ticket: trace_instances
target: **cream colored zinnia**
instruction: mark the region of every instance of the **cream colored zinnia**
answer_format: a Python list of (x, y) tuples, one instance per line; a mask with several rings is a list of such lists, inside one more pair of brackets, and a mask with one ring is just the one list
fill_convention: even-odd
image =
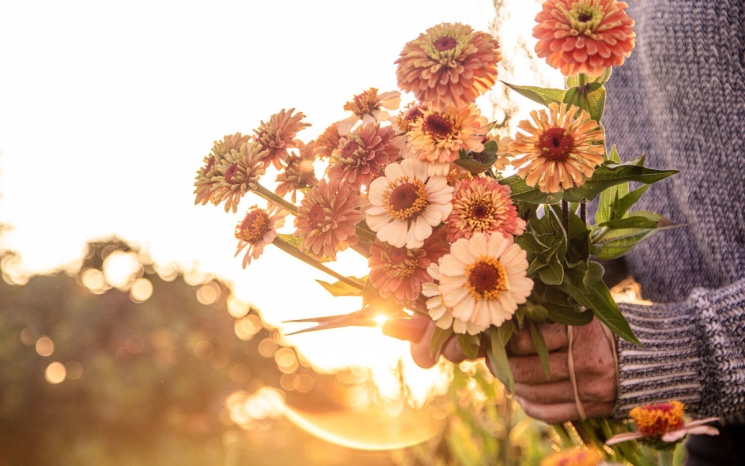
[(492, 234), (488, 239), (483, 233), (477, 233), (469, 239), (462, 238), (451, 245), (451, 253), (442, 257), (439, 262), (440, 272), (440, 280), (439, 289), (445, 305), (452, 309), (453, 317), (472, 323), (480, 328), (485, 328), (490, 325), (499, 326), (513, 316), (519, 304), (524, 303), (530, 294), (534, 284), (526, 275), (528, 264), (525, 251), (515, 244), (511, 236), (505, 237), (499, 234)]
[(447, 218), (452, 209), (452, 198), (453, 188), (447, 184), (447, 179), (442, 176), (429, 176), (427, 172), (427, 164), (414, 159), (407, 159), (400, 162), (387, 165), (384, 175), (377, 178), (370, 185), (369, 198), (370, 206), (366, 213), (367, 224), (375, 232), (378, 239), (396, 247), (421, 248), (425, 240), (432, 234), (433, 228)]

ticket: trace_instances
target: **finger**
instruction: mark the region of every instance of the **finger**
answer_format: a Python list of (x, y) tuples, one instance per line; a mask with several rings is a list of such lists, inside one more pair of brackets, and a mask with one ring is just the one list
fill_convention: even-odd
[(509, 363), (516, 383), (531, 384), (545, 384), (551, 382), (557, 382), (569, 379), (568, 373), (567, 352), (563, 351), (552, 352), (548, 354), (549, 361), (550, 377), (548, 380), (545, 374), (540, 360), (537, 355), (527, 356), (513, 356), (509, 358)]
[[(579, 420), (580, 416), (577, 406), (574, 402), (546, 405), (532, 402), (515, 396), (516, 401), (520, 404), (526, 414), (531, 417), (542, 421), (549, 424), (559, 424), (568, 421)], [(583, 407), (588, 417), (605, 417), (610, 416), (613, 412), (614, 404), (610, 403), (589, 402), (583, 403)]]
[[(549, 352), (559, 350), (567, 347), (568, 343), (567, 332), (567, 326), (560, 324), (542, 324), (537, 327), (541, 332)], [(508, 348), (509, 354), (520, 355), (528, 355), (537, 353), (533, 340), (531, 329), (527, 325), (521, 329), (519, 333), (511, 338), (509, 342)]]
[[(574, 395), (573, 388), (569, 380), (565, 380), (560, 382), (550, 382), (538, 385), (534, 384), (515, 383), (514, 387), (516, 396), (522, 399), (532, 403), (544, 405), (560, 404), (574, 402)], [(584, 399), (581, 395), (579, 399)]]
[(442, 355), (447, 359), (452, 362), (457, 364), (465, 360), (466, 356), (462, 350), (459, 343), (458, 339), (453, 334), (446, 342), (443, 346), (442, 351)]
[(412, 342), (417, 342), (422, 338), (428, 327), (430, 319), (415, 316), (415, 317), (405, 319), (401, 318), (390, 319), (385, 321), (382, 326), (382, 334), (395, 338)]
[(417, 365), (424, 368), (428, 368), (433, 366), (439, 358), (439, 354), (430, 355), (429, 351), (430, 347), (430, 343), (436, 327), (433, 321), (429, 320), (427, 328), (419, 340), (411, 344), (411, 352), (412, 358)]

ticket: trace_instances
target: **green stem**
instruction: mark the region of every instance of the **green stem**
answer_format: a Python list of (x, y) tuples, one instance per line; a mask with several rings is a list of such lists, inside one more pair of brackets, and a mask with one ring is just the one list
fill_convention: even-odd
[(674, 448), (668, 448), (657, 451), (659, 452), (659, 464), (662, 466), (673, 466)]
[(565, 231), (567, 239), (569, 237), (569, 211), (568, 202), (562, 198), (561, 205), (561, 217), (562, 225)]
[(323, 264), (295, 248), (295, 247), (287, 243), (278, 236), (273, 241), (274, 245), (285, 252), (298, 259), (335, 278), (344, 283), (362, 290), (364, 288), (363, 285), (342, 275), (323, 265)]
[(297, 206), (287, 201), (273, 192), (267, 189), (261, 185), (257, 183), (257, 187), (255, 191), (256, 194), (269, 201), (276, 203), (289, 210), (293, 215), (297, 215)]
[(578, 78), (578, 87), (583, 87), (586, 83), (587, 79), (587, 75), (584, 73), (579, 73)]

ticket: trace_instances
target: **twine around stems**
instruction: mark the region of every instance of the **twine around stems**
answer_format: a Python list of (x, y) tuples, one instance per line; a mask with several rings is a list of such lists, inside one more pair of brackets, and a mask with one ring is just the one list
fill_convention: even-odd
[(567, 326), (568, 350), (568, 369), (570, 381), (572, 386), (576, 405), (581, 420), (584, 421), (588, 419), (585, 411), (579, 396), (574, 365), (573, 351), (572, 349), (574, 337), (573, 334), (573, 326)]

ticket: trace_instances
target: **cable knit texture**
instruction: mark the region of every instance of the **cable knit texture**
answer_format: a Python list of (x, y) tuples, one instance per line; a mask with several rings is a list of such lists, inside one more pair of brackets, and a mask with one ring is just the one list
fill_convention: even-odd
[(698, 416), (721, 415), (728, 423), (745, 423), (745, 189), (745, 1), (629, 0), (629, 13), (636, 21), (637, 47), (625, 65), (615, 69), (608, 85), (608, 97), (604, 119), (608, 143), (616, 145), (624, 161), (646, 152), (648, 166), (681, 170), (679, 174), (651, 187), (637, 209), (656, 211), (687, 227), (661, 233), (626, 256), (631, 274), (641, 283), (644, 297), (660, 304), (649, 306), (620, 305), (644, 348), (620, 342), (620, 387), (616, 415), (623, 418), (632, 407), (645, 403), (678, 399), (688, 404), (690, 412)]

